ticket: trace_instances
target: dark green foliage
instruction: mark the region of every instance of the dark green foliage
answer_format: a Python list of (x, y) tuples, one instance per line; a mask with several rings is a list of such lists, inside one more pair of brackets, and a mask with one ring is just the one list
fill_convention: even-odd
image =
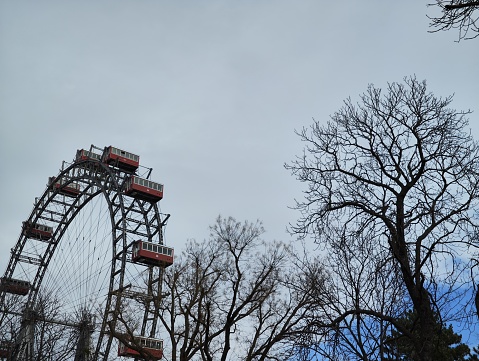
[[(472, 352), (468, 345), (462, 343), (462, 336), (454, 332), (452, 325), (447, 326), (442, 324), (436, 314), (435, 323), (434, 337), (430, 338), (434, 344), (433, 360), (450, 361), (479, 361), (476, 347)], [(413, 343), (418, 342), (419, 338), (417, 323), (417, 316), (415, 312), (410, 311), (398, 322), (404, 327), (411, 332), (411, 337), (407, 337), (395, 330), (390, 334), (385, 343), (387, 348), (386, 355), (385, 361), (415, 361), (420, 359), (414, 350), (418, 346)]]

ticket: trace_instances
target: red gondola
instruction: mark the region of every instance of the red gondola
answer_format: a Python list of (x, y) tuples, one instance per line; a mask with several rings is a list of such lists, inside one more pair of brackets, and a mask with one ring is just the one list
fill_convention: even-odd
[(48, 240), (52, 237), (53, 233), (53, 228), (46, 225), (38, 224), (33, 224), (29, 222), (25, 221), (23, 223), (23, 234), (29, 238), (37, 239), (42, 240)]
[(133, 243), (132, 252), (132, 261), (135, 262), (150, 265), (163, 267), (167, 267), (173, 264), (174, 251), (173, 248), (167, 247), (163, 245), (138, 240)]
[(152, 202), (157, 202), (163, 198), (163, 185), (146, 179), (141, 178), (137, 176), (131, 176), (127, 181), (125, 187), (125, 194), (135, 198), (144, 200)]
[(109, 146), (104, 149), (102, 157), (102, 161), (108, 164), (119, 168), (129, 172), (134, 172), (139, 166), (139, 156), (119, 149), (112, 146)]
[(31, 287), (29, 282), (27, 281), (20, 280), (11, 278), (2, 277), (1, 279), (0, 277), (0, 290), (10, 293), (20, 295), (27, 295)]
[(83, 160), (87, 160), (91, 159), (98, 160), (100, 161), (102, 157), (101, 155), (84, 149), (78, 149), (76, 155), (75, 160), (78, 161)]
[(80, 189), (80, 185), (72, 182), (68, 183), (65, 180), (61, 179), (59, 181), (55, 181), (56, 177), (49, 177), (48, 187), (53, 190), (58, 190), (59, 193), (70, 197), (76, 197), (81, 193)]
[[(135, 336), (131, 346), (133, 346), (138, 349), (141, 349), (150, 356), (158, 360), (162, 358), (163, 354), (163, 340), (152, 338), (140, 336)], [(120, 342), (118, 350), (118, 356), (133, 357), (137, 358), (141, 355), (139, 351), (122, 342)]]

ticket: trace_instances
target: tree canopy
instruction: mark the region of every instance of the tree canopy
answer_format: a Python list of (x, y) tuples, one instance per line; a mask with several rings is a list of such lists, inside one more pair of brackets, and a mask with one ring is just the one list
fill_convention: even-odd
[[(452, 325), (447, 326), (441, 323), (440, 319), (436, 316), (436, 330), (433, 341), (434, 346), (433, 357), (435, 360), (448, 361), (479, 361), (476, 351), (471, 351), (470, 347), (466, 344), (462, 343), (462, 336), (454, 332)], [(414, 361), (415, 349), (410, 339), (405, 337), (400, 333), (395, 330), (393, 330), (386, 340), (387, 356), (384, 361), (394, 361), (398, 360), (407, 361)], [(415, 327), (417, 317), (416, 313), (412, 311), (408, 311), (405, 315), (397, 320), (405, 327), (411, 330), (415, 337), (419, 337), (418, 331)]]
[(231, 217), (225, 218), (219, 217), (211, 229), (211, 237), (201, 242), (191, 240), (182, 255), (175, 259), (175, 264), (165, 270), (163, 290), (165, 294), (160, 303), (160, 321), (166, 332), (171, 349), (171, 361), (201, 360), (206, 361), (247, 360), (272, 360), (287, 359), (295, 353), (295, 346), (301, 338), (309, 321), (317, 315), (318, 305), (322, 300), (316, 296), (323, 290), (324, 274), (321, 267), (305, 270), (295, 265), (299, 260), (290, 247), (281, 242), (266, 242), (260, 238), (264, 231), (260, 222), (239, 222)]
[[(451, 108), (452, 96), (439, 98), (427, 90), (426, 82), (409, 76), (401, 83), (390, 83), (385, 90), (370, 85), (357, 104), (348, 98), (327, 124), (317, 121), (297, 134), (306, 145), (303, 155), (286, 166), (306, 187), (303, 200), (298, 200), (297, 207), (303, 214), (291, 231), (303, 237), (312, 236), (331, 258), (339, 296), (337, 306), (328, 310), (330, 321), (337, 326), (337, 337), (344, 337), (342, 351), (364, 360), (380, 355), (384, 347), (384, 334), (389, 329), (394, 328), (410, 340), (417, 352), (416, 360), (426, 361), (433, 360), (433, 340), (436, 331), (435, 313), (445, 320), (466, 321), (465, 315), (472, 317), (473, 281), (470, 276), (478, 246), (477, 206), (479, 199), (479, 147), (467, 130), (469, 111), (458, 111)], [(417, 334), (398, 321), (398, 315), (412, 308), (417, 315)]]

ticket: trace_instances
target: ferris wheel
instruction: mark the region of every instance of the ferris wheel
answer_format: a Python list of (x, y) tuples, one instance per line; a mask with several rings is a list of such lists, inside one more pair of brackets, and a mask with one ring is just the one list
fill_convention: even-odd
[(0, 280), (0, 359), (30, 361), (39, 353), (46, 360), (102, 361), (115, 360), (120, 356), (131, 357), (140, 360), (159, 360), (163, 355), (163, 342), (158, 336), (158, 309), (161, 296), (162, 270), (173, 263), (173, 249), (164, 245), (163, 230), (169, 215), (161, 214), (157, 203), (163, 198), (163, 185), (150, 180), (151, 169), (140, 172), (139, 156), (111, 146), (100, 148), (92, 145), (89, 149), (79, 149), (72, 163), (64, 162), (58, 175), (49, 178), (44, 193), (35, 200), (33, 210), (27, 219), (23, 221), (19, 238), (13, 248), (4, 276)]

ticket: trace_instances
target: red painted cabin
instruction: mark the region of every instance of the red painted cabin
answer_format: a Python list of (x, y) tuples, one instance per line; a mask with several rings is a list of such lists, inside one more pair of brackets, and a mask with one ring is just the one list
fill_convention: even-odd
[(80, 189), (80, 185), (76, 183), (67, 183), (62, 179), (58, 181), (55, 181), (56, 177), (50, 177), (49, 180), (48, 185), (50, 189), (54, 190), (58, 190), (59, 193), (70, 197), (76, 197), (81, 193)]
[(163, 198), (163, 185), (146, 179), (141, 178), (137, 176), (131, 176), (126, 183), (125, 194), (135, 198), (145, 200), (151, 202), (157, 202)]
[(31, 287), (29, 282), (27, 281), (20, 280), (11, 278), (2, 277), (1, 279), (0, 277), (0, 290), (5, 292), (24, 296), (25, 295), (27, 295)]
[(29, 222), (25, 221), (23, 223), (23, 234), (29, 238), (44, 240), (48, 240), (52, 237), (53, 233), (53, 228), (45, 225), (39, 224), (33, 224)]
[(139, 166), (139, 156), (119, 149), (112, 146), (109, 146), (104, 149), (102, 157), (102, 161), (108, 164), (129, 172), (134, 172)]
[(173, 264), (174, 249), (163, 245), (138, 240), (133, 243), (132, 252), (132, 261), (137, 263), (141, 263), (154, 266), (167, 267)]
[(102, 156), (99, 154), (83, 149), (82, 149), (77, 150), (77, 151), (75, 159), (76, 161), (87, 160), (91, 159), (101, 161)]
[(162, 358), (163, 354), (163, 340), (152, 338), (145, 337), (141, 336), (134, 337), (134, 342), (132, 342), (132, 345), (127, 345), (122, 342), (120, 342), (118, 350), (118, 356), (132, 357), (136, 358), (140, 358), (141, 353), (135, 349), (138, 349), (142, 349), (146, 353), (147, 353), (158, 360)]

